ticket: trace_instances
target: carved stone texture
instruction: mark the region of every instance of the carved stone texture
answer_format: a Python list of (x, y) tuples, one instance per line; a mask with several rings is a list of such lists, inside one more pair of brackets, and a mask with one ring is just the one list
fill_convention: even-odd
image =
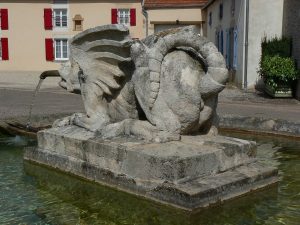
[(73, 125), (59, 128), (54, 128), (38, 132), (38, 148), (27, 148), (24, 156), (26, 160), (49, 166), (109, 186), (167, 204), (188, 210), (193, 210), (226, 200), (278, 182), (277, 169), (266, 165), (255, 158), (256, 152), (256, 146), (254, 142), (221, 136), (182, 136), (182, 140), (165, 143), (146, 143), (142, 140), (138, 140), (134, 137), (117, 137), (112, 140), (104, 140), (92, 132)]
[(94, 132), (105, 138), (111, 138), (124, 135), (133, 135), (151, 141), (163, 142), (180, 139), (180, 135), (196, 133), (217, 134), (217, 119), (216, 110), (218, 93), (223, 90), (228, 74), (223, 56), (219, 53), (215, 46), (205, 38), (200, 36), (194, 26), (168, 30), (152, 35), (141, 41), (134, 41), (130, 38), (128, 28), (122, 25), (106, 25), (87, 30), (75, 36), (70, 42), (71, 55), (70, 60), (60, 71), (62, 78), (61, 86), (71, 91), (77, 90), (79, 84), (85, 108), (87, 114), (76, 114), (63, 120), (55, 122), (54, 126), (62, 126), (72, 124), (82, 127)]
[[(53, 128), (38, 133), (38, 148), (26, 150), (25, 159), (50, 166), (70, 173), (126, 191), (188, 210), (192, 210), (235, 197), (278, 182), (277, 169), (267, 166), (255, 159), (256, 151), (255, 143), (238, 139), (212, 135), (190, 135), (194, 133), (217, 134), (217, 120), (216, 110), (218, 93), (223, 90), (227, 77), (227, 71), (224, 59), (213, 44), (197, 34), (196, 30), (193, 26), (170, 30), (150, 36), (141, 41), (134, 41), (129, 37), (128, 28), (120, 25), (108, 25), (90, 29), (74, 37), (70, 43), (71, 54), (70, 61), (61, 70), (62, 81), (60, 85), (72, 92), (80, 87), (86, 113), (73, 115), (55, 122)], [(170, 142), (168, 143), (151, 143), (153, 142)]]

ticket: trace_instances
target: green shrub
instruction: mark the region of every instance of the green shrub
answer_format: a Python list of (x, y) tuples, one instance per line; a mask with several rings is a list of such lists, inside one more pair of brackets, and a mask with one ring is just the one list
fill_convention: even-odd
[(292, 39), (287, 37), (279, 38), (275, 37), (275, 38), (269, 40), (268, 41), (266, 37), (262, 40), (262, 45), (261, 43), (262, 49), (262, 58), (266, 56), (273, 56), (278, 55), (282, 57), (291, 57), (292, 53)]
[(295, 80), (299, 77), (299, 73), (296, 68), (295, 63), (295, 61), (291, 58), (287, 58), (281, 57), (278, 55), (273, 56), (269, 56), (267, 55), (261, 60), (259, 73), (267, 84), (274, 88), (276, 88), (278, 84), (288, 85), (289, 84), (294, 80)]

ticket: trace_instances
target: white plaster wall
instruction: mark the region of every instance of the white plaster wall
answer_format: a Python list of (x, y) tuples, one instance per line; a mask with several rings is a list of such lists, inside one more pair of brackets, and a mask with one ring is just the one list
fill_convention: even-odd
[(247, 81), (248, 87), (252, 87), (255, 85), (259, 78), (257, 71), (259, 67), (259, 63), (261, 54), (261, 41), (264, 36), (266, 36), (269, 38), (277, 36), (278, 37), (282, 36), (283, 10), (284, 0), (250, 0), (249, 23), (248, 63), (248, 68), (247, 75), (248, 79)]
[(176, 20), (180, 21), (181, 25), (185, 25), (186, 26), (192, 24), (200, 24), (201, 21), (203, 21), (201, 8), (200, 7), (198, 8), (189, 8), (161, 9), (152, 9), (147, 10), (148, 14), (148, 20), (149, 24), (148, 25), (148, 29), (149, 35), (153, 34), (155, 31), (154, 25), (166, 25), (167, 29), (167, 25), (171, 25), (175, 24)]

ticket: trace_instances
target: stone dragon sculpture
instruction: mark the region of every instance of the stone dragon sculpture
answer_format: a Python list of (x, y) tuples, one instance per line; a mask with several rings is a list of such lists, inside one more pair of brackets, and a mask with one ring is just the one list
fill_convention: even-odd
[(98, 133), (104, 138), (111, 138), (122, 135), (133, 135), (151, 141), (163, 142), (180, 139), (180, 135), (184, 135), (196, 133), (217, 134), (217, 119), (216, 110), (218, 93), (223, 90), (228, 74), (223, 56), (219, 53), (214, 44), (198, 34), (196, 27), (191, 26), (164, 31), (150, 36), (142, 40), (134, 40), (130, 38), (128, 28), (122, 25), (105, 25), (87, 30), (77, 35), (70, 40), (70, 60), (59, 70), (62, 78), (61, 86), (72, 92), (80, 89), (86, 113), (82, 114), (77, 113), (71, 116), (55, 122), (54, 126), (58, 127), (73, 124)]

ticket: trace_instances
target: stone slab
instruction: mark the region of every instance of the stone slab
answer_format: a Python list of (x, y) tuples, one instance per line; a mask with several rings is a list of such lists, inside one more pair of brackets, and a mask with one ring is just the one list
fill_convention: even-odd
[(181, 141), (176, 141), (165, 143), (146, 143), (140, 140), (125, 138), (118, 138), (110, 140), (103, 140), (93, 136), (94, 134), (83, 129), (73, 126), (59, 128), (54, 128), (44, 131), (38, 133), (38, 147), (43, 150), (79, 159), (98, 167), (107, 169), (118, 174), (124, 174), (136, 179), (158, 181), (166, 181), (177, 182), (215, 173), (223, 172), (227, 170), (253, 161), (256, 154), (256, 148), (255, 143), (238, 139), (220, 136), (213, 137), (201, 136), (183, 136)]
[(239, 139), (219, 136), (215, 137), (199, 136), (190, 136), (182, 137), (182, 140), (162, 144), (154, 143), (148, 143), (128, 137), (104, 140), (95, 137), (93, 133), (77, 127), (70, 126), (62, 128), (53, 128), (38, 133), (38, 147), (34, 149), (26, 149), (24, 159), (46, 165), (107, 185), (129, 192), (189, 210), (207, 206), (218, 201), (228, 199), (268, 185), (277, 181), (277, 169), (265, 167), (255, 160), (256, 148), (255, 143)]
[(251, 131), (257, 133), (271, 133), (275, 135), (282, 135), (284, 136), (300, 138), (300, 121), (293, 121), (278, 119), (273, 119), (261, 117), (255, 117), (236, 115), (226, 114), (228, 115), (220, 115), (220, 129), (226, 129), (240, 130)]

